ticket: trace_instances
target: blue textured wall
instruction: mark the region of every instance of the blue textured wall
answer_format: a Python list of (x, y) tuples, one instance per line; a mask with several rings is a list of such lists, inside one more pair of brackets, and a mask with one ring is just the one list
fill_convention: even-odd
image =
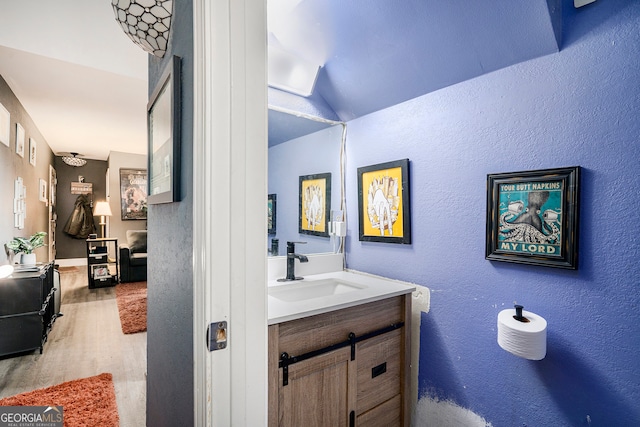
[[(347, 162), (348, 237), (347, 267), (416, 283), (431, 288), (431, 310), (422, 316), (419, 379), (419, 394), (435, 400), (447, 400), (475, 412), (494, 426), (640, 426), (640, 269), (639, 254), (640, 78), (640, 1), (601, 1), (576, 11), (565, 3), (562, 51), (459, 84), (348, 123)], [(577, 165), (583, 167), (580, 219), (579, 270), (573, 271), (486, 261), (484, 256), (486, 186), (486, 174)], [(411, 204), (413, 245), (399, 245), (358, 242), (357, 167), (404, 158), (411, 159)], [(516, 301), (548, 320), (548, 351), (545, 359), (534, 363), (503, 351), (496, 343), (496, 314)], [(431, 425), (428, 414), (416, 425)]]

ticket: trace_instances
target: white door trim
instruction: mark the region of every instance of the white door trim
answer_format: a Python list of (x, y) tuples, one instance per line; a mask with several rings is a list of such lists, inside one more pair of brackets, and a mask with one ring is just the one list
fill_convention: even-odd
[[(266, 263), (267, 127), (266, 32), (266, 9), (264, 0), (194, 0), (194, 169), (193, 173), (194, 269), (194, 374), (195, 426), (266, 426), (267, 412), (267, 332)], [(205, 348), (206, 324), (223, 320), (229, 322), (227, 349), (209, 352)]]

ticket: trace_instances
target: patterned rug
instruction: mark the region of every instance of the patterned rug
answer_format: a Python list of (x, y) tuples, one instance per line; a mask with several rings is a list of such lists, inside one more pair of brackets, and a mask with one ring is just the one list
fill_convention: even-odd
[(119, 419), (112, 376), (110, 373), (104, 373), (96, 376), (70, 381), (54, 386), (20, 394), (0, 400), (0, 406), (63, 406), (63, 418), (65, 427), (79, 427), (90, 426), (119, 427)]
[(124, 334), (130, 334), (147, 331), (147, 281), (139, 282), (123, 283), (116, 285), (116, 298), (118, 307), (122, 330)]

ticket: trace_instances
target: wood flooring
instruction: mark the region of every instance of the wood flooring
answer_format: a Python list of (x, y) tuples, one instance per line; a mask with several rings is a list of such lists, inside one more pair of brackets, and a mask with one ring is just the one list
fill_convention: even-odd
[(113, 375), (121, 427), (140, 427), (146, 425), (146, 332), (127, 335), (122, 333), (115, 296), (115, 287), (88, 289), (86, 267), (79, 267), (78, 271), (61, 272), (62, 297), (60, 310), (63, 316), (57, 318), (44, 346), (43, 355), (38, 350), (15, 357), (0, 357), (0, 398), (106, 372)]

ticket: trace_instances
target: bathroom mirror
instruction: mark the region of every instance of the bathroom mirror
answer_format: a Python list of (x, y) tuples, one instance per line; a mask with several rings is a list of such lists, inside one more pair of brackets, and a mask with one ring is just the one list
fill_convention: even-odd
[[(296, 246), (296, 253), (309, 254), (337, 252), (339, 245), (335, 237), (323, 237), (299, 233), (299, 217), (300, 207), (299, 183), (300, 176), (331, 173), (331, 211), (340, 210), (343, 184), (341, 173), (341, 152), (343, 148), (343, 123), (324, 119), (304, 114), (281, 110), (270, 106), (268, 113), (268, 193), (275, 201), (275, 234), (269, 234), (267, 252), (269, 256), (286, 255), (286, 241), (307, 242)], [(278, 240), (277, 251), (272, 249), (273, 238)], [(326, 212), (326, 219), (331, 218), (331, 212)]]

